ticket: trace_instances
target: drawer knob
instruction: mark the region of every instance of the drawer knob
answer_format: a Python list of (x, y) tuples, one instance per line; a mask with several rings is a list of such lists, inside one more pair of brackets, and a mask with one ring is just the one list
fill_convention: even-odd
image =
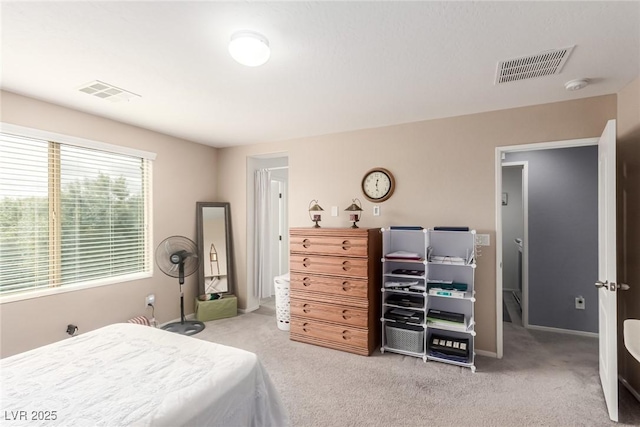
[(352, 288), (348, 281), (344, 281), (342, 284), (342, 290), (345, 292), (349, 292)]
[(309, 332), (309, 331), (308, 327), (307, 329), (308, 323), (303, 323), (302, 328), (303, 331), (305, 332)]
[(351, 248), (351, 244), (349, 240), (346, 240), (342, 242), (342, 249), (346, 251), (347, 251)]
[(342, 337), (344, 340), (348, 340), (351, 339), (351, 332), (348, 330), (344, 330), (342, 333)]
[(303, 286), (309, 286), (311, 285), (311, 281), (309, 277), (304, 277), (302, 281)]
[(351, 268), (351, 263), (348, 261), (344, 261), (342, 264), (342, 269), (345, 271), (349, 271), (352, 267)]
[(311, 311), (309, 307), (311, 306), (308, 304), (303, 304), (303, 312), (305, 313), (309, 313)]
[(309, 239), (304, 239), (302, 242), (302, 246), (306, 249), (310, 247), (311, 245), (311, 243)]
[(347, 320), (351, 318), (352, 317), (349, 313), (349, 310), (346, 310), (346, 309), (342, 311), (342, 318), (345, 320)]
[(308, 258), (304, 258), (302, 263), (304, 267), (309, 267), (311, 263), (310, 259)]

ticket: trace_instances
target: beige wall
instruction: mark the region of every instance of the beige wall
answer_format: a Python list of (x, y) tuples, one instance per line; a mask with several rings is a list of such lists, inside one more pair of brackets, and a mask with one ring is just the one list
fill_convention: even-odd
[[(343, 211), (355, 196), (363, 201), (364, 213), (360, 226), (375, 227), (397, 224), (423, 225), (429, 227), (439, 225), (467, 225), (491, 236), (491, 246), (483, 249), (477, 270), (477, 348), (491, 352), (496, 352), (495, 261), (495, 147), (502, 146), (600, 136), (608, 119), (616, 117), (616, 95), (600, 97), (399, 125), (274, 143), (221, 149), (219, 153), (219, 195), (221, 200), (231, 202), (238, 285), (239, 307), (253, 307), (256, 301), (249, 291), (246, 271), (247, 229), (247, 157), (285, 151), (289, 156), (289, 226), (310, 226), (307, 209), (310, 199), (318, 199), (321, 206), (328, 212), (332, 206), (339, 206), (340, 216), (335, 219), (325, 212), (321, 226), (349, 226), (348, 218)], [(387, 167), (395, 175), (397, 183), (395, 194), (381, 205), (381, 216), (372, 217), (372, 204), (364, 200), (360, 188), (361, 179), (366, 171), (375, 166)]]
[[(265, 144), (228, 148), (218, 150), (10, 93), (1, 92), (1, 121), (156, 152), (158, 157), (154, 164), (154, 243), (170, 235), (179, 234), (195, 239), (195, 201), (229, 201), (231, 206), (238, 299), (240, 308), (253, 307), (258, 303), (250, 292), (247, 277), (247, 247), (248, 157), (285, 152), (289, 157), (289, 222), (291, 227), (310, 225), (307, 211), (309, 200), (316, 197), (327, 212), (333, 206), (339, 206), (340, 217), (323, 216), (322, 226), (348, 226), (348, 218), (343, 211), (355, 196), (363, 201), (365, 211), (360, 226), (378, 227), (396, 224), (439, 225), (467, 225), (491, 236), (491, 246), (483, 249), (477, 271), (477, 348), (491, 352), (496, 352), (495, 261), (495, 211), (494, 207), (495, 147), (500, 146), (599, 136), (607, 120), (616, 116), (616, 99), (614, 95), (393, 126)], [(156, 316), (161, 323), (178, 317), (178, 287), (174, 280), (165, 276), (155, 268), (154, 278), (1, 305), (2, 357), (64, 338), (67, 323), (78, 324), (81, 332), (148, 312), (143, 307), (145, 294), (156, 293)], [(381, 205), (381, 217), (372, 217), (372, 204), (362, 198), (360, 184), (363, 174), (374, 166), (384, 166), (394, 173), (397, 183), (395, 195)], [(185, 286), (187, 314), (193, 311), (193, 298), (197, 292), (196, 276), (191, 276)]]
[(623, 340), (623, 320), (629, 318), (640, 319), (640, 130), (640, 76), (618, 93), (617, 104), (618, 116), (617, 127), (618, 139), (617, 143), (618, 163), (618, 282), (629, 284), (631, 288), (625, 292), (618, 292), (618, 333), (619, 374), (640, 394), (640, 363), (627, 352)]
[[(157, 157), (153, 164), (153, 228), (154, 246), (168, 236), (183, 235), (196, 241), (195, 206), (196, 201), (212, 201), (216, 199), (216, 173), (217, 149), (164, 135), (110, 120), (7, 92), (0, 92), (0, 121), (18, 125), (155, 152)], [(151, 310), (144, 307), (145, 296), (150, 293), (156, 294), (156, 319), (162, 323), (179, 317), (179, 288), (177, 280), (164, 275), (154, 265), (153, 278), (65, 293), (0, 305), (1, 356), (3, 357), (66, 338), (66, 325), (70, 323), (78, 325), (80, 333), (139, 315), (151, 316)], [(185, 311), (193, 314), (194, 298), (197, 293), (197, 274), (187, 278), (185, 285)]]

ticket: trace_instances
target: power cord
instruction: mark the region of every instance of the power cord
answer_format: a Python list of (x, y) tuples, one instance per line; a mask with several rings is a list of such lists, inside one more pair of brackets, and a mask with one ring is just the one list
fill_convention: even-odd
[(153, 304), (148, 304), (152, 309), (152, 316), (150, 320), (151, 326), (153, 327), (157, 327), (157, 323), (155, 317), (155, 308)]
[(475, 255), (476, 259), (481, 257), (482, 255), (482, 246), (476, 244), (474, 250), (475, 248)]

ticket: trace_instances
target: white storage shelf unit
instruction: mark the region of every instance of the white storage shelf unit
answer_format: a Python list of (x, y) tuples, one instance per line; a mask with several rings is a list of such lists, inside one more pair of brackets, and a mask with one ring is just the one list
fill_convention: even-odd
[[(475, 373), (475, 329), (474, 310), (475, 296), (474, 283), (475, 261), (475, 231), (405, 230), (391, 229), (383, 229), (383, 297), (382, 317), (383, 327), (381, 352), (387, 351), (448, 363), (471, 368)], [(429, 310), (435, 310), (463, 315), (465, 322), (427, 321)], [(447, 346), (465, 347), (468, 355), (464, 357), (446, 356), (438, 346), (442, 339), (445, 350)], [(402, 313), (414, 312), (421, 313), (420, 321), (392, 318), (388, 314), (392, 308), (397, 308)], [(396, 335), (405, 336), (415, 339), (418, 335), (424, 339), (424, 345), (405, 347), (406, 341), (398, 340)], [(409, 261), (387, 256), (401, 251), (420, 255), (419, 259)], [(393, 273), (402, 270), (424, 271), (418, 275), (403, 275)], [(409, 308), (406, 301), (396, 305), (397, 295), (411, 297)], [(464, 292), (451, 290), (452, 285), (461, 286), (466, 285)], [(407, 281), (419, 283), (412, 288), (402, 287)], [(401, 287), (390, 287), (388, 282), (399, 283)], [(420, 308), (415, 301), (423, 302)], [(404, 324), (413, 328), (407, 331)], [(440, 291), (429, 288), (444, 288)], [(423, 329), (420, 335), (419, 327)]]
[(383, 255), (382, 264), (383, 268), (382, 299), (382, 353), (386, 350), (410, 356), (421, 357), (426, 361), (426, 312), (427, 308), (426, 291), (426, 256), (427, 252), (426, 237), (427, 230), (421, 229), (382, 229), (383, 237)]

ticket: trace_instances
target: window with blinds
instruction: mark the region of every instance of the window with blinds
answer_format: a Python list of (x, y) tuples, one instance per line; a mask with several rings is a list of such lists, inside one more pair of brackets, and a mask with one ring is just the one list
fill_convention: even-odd
[(72, 285), (90, 285), (130, 280), (141, 273), (151, 274), (148, 221), (149, 205), (150, 160), (140, 157), (1, 132), (0, 143), (0, 296)]

